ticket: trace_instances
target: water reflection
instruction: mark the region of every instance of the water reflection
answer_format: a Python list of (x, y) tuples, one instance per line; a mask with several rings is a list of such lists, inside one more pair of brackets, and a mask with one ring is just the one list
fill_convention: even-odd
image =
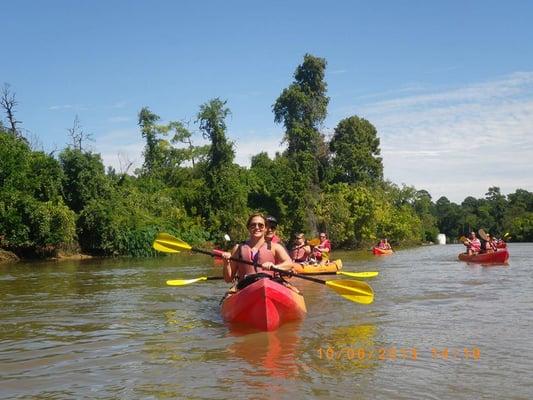
[(271, 332), (251, 332), (243, 328), (232, 326), (229, 334), (234, 337), (234, 341), (228, 347), (227, 352), (229, 357), (236, 358), (246, 361), (248, 365), (253, 368), (245, 371), (252, 375), (260, 374), (285, 379), (294, 379), (299, 375), (298, 360), (300, 337), (299, 333), (301, 324), (300, 322), (296, 322), (282, 325), (278, 330)]
[(319, 369), (323, 373), (329, 372), (336, 373), (340, 371), (351, 371), (364, 370), (370, 368), (374, 368), (380, 356), (379, 346), (376, 342), (376, 327), (372, 324), (352, 324), (354, 325), (340, 326), (335, 328), (328, 334), (311, 338), (307, 341), (312, 347), (306, 350), (313, 355), (313, 365)]

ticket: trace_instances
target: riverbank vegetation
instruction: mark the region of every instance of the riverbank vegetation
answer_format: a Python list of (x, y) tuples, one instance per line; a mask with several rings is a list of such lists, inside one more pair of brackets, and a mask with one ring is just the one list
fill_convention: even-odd
[[(0, 105), (8, 118), (0, 126), (0, 248), (11, 251), (22, 257), (50, 257), (62, 253), (82, 252), (95, 255), (120, 255), (143, 256), (155, 254), (150, 246), (157, 232), (166, 231), (196, 245), (222, 243), (224, 233), (237, 240), (245, 237), (245, 221), (250, 212), (258, 210), (275, 216), (279, 222), (280, 235), (288, 240), (294, 232), (302, 231), (312, 236), (319, 231), (326, 231), (337, 248), (363, 248), (386, 236), (395, 245), (413, 244), (433, 241), (440, 231), (453, 240), (471, 229), (481, 227), (497, 235), (509, 232), (515, 241), (533, 241), (533, 193), (520, 189), (505, 197), (497, 186), (489, 188), (485, 198), (468, 197), (460, 204), (451, 203), (445, 196), (434, 202), (427, 191), (404, 185), (400, 186), (384, 180), (379, 135), (372, 123), (355, 114), (338, 122), (331, 136), (326, 137), (320, 129), (327, 115), (328, 98), (325, 78), (326, 60), (308, 54), (296, 69), (293, 82), (281, 92), (272, 107), (274, 120), (283, 126), (286, 150), (271, 159), (265, 151), (252, 157), (250, 168), (235, 164), (235, 146), (227, 132), (226, 121), (231, 112), (225, 100), (215, 98), (199, 106), (195, 133), (180, 121), (161, 122), (160, 116), (146, 106), (138, 112), (139, 135), (145, 142), (143, 165), (133, 173), (119, 172), (112, 168), (105, 168), (100, 155), (84, 148), (86, 137), (76, 124), (69, 131), (71, 144), (56, 154), (33, 149), (22, 133), (15, 114), (16, 99), (9, 87), (4, 87)], [(210, 144), (202, 146), (194, 145), (196, 134), (201, 134)]]

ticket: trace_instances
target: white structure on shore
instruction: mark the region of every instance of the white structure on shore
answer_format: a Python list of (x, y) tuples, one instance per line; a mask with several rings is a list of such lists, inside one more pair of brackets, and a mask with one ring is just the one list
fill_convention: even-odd
[(445, 245), (446, 243), (446, 235), (441, 233), (437, 235), (437, 243), (440, 245)]

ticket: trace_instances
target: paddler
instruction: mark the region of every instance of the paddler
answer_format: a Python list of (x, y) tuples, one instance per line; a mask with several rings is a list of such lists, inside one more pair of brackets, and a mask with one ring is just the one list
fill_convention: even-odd
[(327, 237), (326, 233), (322, 231), (319, 235), (320, 244), (316, 246), (313, 248), (313, 252), (314, 258), (318, 261), (324, 260), (328, 260), (331, 252), (331, 244)]
[(266, 226), (265, 239), (267, 242), (269, 241), (273, 243), (280, 243), (281, 245), (281, 239), (277, 236), (276, 231), (278, 223), (277, 219), (271, 215), (267, 215), (269, 216), (266, 216)]
[(466, 253), (469, 255), (474, 255), (479, 253), (481, 248), (481, 244), (480, 240), (476, 237), (476, 233), (472, 231), (469, 235), (468, 239), (466, 239), (463, 243), (466, 247)]
[[(248, 218), (247, 225), (249, 233), (249, 237), (245, 242), (235, 245), (231, 253), (225, 252), (221, 254), (224, 259), (223, 275), (226, 282), (237, 281), (237, 288), (240, 289), (246, 284), (239, 285), (244, 279), (248, 283), (252, 283), (255, 275), (260, 274), (259, 278), (265, 274), (274, 277), (276, 274), (271, 270), (273, 266), (277, 269), (290, 270), (292, 266), (292, 261), (284, 247), (278, 243), (265, 240), (265, 234), (267, 223), (266, 217), (259, 213), (255, 213)], [(230, 260), (229, 257), (240, 259), (244, 261), (252, 262), (256, 265), (250, 265)]]
[(297, 233), (295, 236), (294, 243), (289, 252), (290, 257), (294, 262), (301, 263), (307, 263), (312, 252), (311, 246), (307, 244), (304, 233)]

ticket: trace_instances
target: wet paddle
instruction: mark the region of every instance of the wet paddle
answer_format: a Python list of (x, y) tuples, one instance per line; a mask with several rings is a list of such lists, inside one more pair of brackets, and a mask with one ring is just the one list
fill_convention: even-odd
[[(283, 275), (295, 277), (301, 279), (306, 280), (325, 285), (330, 288), (338, 294), (350, 301), (357, 302), (363, 304), (369, 304), (373, 302), (374, 293), (371, 287), (365, 282), (353, 280), (344, 280), (326, 281), (308, 276), (300, 275), (287, 271), (275, 268), (271, 268), (275, 271)], [(167, 233), (159, 233), (153, 244), (154, 249), (164, 252), (173, 253), (177, 253), (181, 251), (191, 251), (213, 256), (219, 255), (215, 252), (209, 251), (193, 247), (181, 240)], [(254, 265), (252, 262), (245, 261), (231, 257), (230, 260), (243, 263)]]
[(213, 280), (220, 280), (224, 278), (221, 276), (214, 276), (212, 277), (201, 277), (189, 279), (182, 279), (168, 280), (166, 281), (167, 285), (174, 286), (181, 286), (190, 284), (195, 283), (200, 281)]
[[(224, 278), (221, 276), (214, 276), (206, 277), (202, 276), (202, 277), (187, 279), (181, 279), (167, 280), (166, 283), (172, 286), (181, 286), (190, 284), (202, 281), (211, 280), (221, 280)], [(376, 271), (362, 272), (350, 272), (336, 271), (338, 272), (324, 273), (319, 274), (322, 275), (343, 275), (355, 278), (372, 278), (378, 275), (380, 273)]]

